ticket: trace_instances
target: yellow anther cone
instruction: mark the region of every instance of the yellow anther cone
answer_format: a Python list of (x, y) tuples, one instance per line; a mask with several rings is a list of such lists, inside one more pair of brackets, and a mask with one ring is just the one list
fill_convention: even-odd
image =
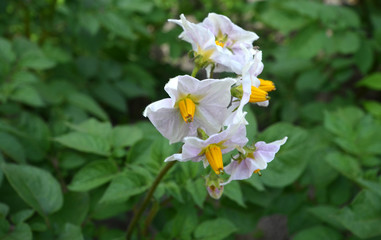
[(259, 78), (260, 82), (260, 86), (258, 88), (267, 92), (268, 92), (272, 91), (276, 89), (275, 86), (275, 85), (272, 81), (260, 79)]
[(180, 111), (180, 112), (184, 121), (188, 123), (193, 122), (194, 115), (196, 106), (195, 107), (195, 103), (189, 98), (187, 98), (180, 100), (178, 103)]
[(221, 174), (223, 171), (223, 165), (221, 148), (219, 146), (215, 145), (211, 144), (213, 145), (210, 145), (206, 148), (205, 155), (211, 167), (217, 175)]
[(269, 99), (268, 94), (267, 92), (263, 90), (253, 86), (251, 88), (251, 93), (249, 102), (253, 103), (266, 101), (267, 100)]

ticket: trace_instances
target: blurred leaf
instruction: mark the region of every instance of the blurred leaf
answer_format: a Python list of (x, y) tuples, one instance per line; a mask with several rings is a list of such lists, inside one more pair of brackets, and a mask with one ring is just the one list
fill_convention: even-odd
[(9, 212), (9, 206), (5, 204), (0, 202), (0, 218), (4, 218), (5, 219)]
[(15, 161), (19, 163), (24, 163), (26, 162), (24, 150), (23, 146), (20, 143), (16, 138), (9, 134), (2, 132), (0, 132), (0, 149), (4, 154), (8, 156)]
[(126, 11), (128, 11), (135, 12), (133, 11), (140, 12), (146, 14), (147, 14), (152, 10), (154, 6), (154, 2), (152, 2), (148, 0), (117, 0), (116, 2), (117, 6)]
[(33, 215), (35, 211), (31, 209), (24, 209), (26, 210), (22, 210), (14, 214), (12, 214), (11, 219), (14, 224), (20, 224), (24, 222), (28, 219)]
[(63, 199), (60, 186), (56, 179), (49, 173), (44, 170), (34, 167), (25, 165), (5, 164), (1, 166), (8, 180), (12, 186), (19, 195), (25, 202), (36, 210), (39, 214), (43, 216), (48, 215), (55, 212), (61, 208), (63, 203)]
[(249, 140), (250, 141), (254, 138), (258, 131), (258, 124), (255, 116), (254, 113), (249, 105), (248, 105), (244, 107), (243, 111), (246, 111), (247, 113), (245, 119), (248, 121), (249, 125), (246, 129), (247, 133), (246, 132), (247, 137)]
[(98, 99), (106, 104), (111, 107), (117, 110), (122, 112), (126, 112), (127, 106), (124, 98), (118, 90), (110, 85), (110, 84), (103, 83), (95, 87), (93, 90)]
[(74, 224), (67, 223), (65, 226), (64, 230), (60, 235), (58, 239), (59, 240), (82, 240), (84, 239), (81, 232), (81, 227), (73, 225)]
[(141, 175), (137, 175), (132, 171), (126, 171), (114, 177), (111, 183), (106, 190), (104, 194), (100, 200), (99, 203), (111, 204), (116, 203), (121, 203), (127, 201), (131, 197), (142, 193), (146, 191), (150, 186), (150, 185), (142, 183), (141, 179)]
[(221, 218), (217, 218), (219, 219), (205, 221), (198, 225), (195, 231), (195, 238), (199, 240), (203, 239), (204, 240), (208, 239), (209, 240), (220, 240), (224, 239), (230, 235), (231, 234), (237, 231), (237, 229), (234, 225), (233, 223), (226, 219)]
[(12, 45), (11, 44), (8, 40), (4, 38), (0, 38), (0, 58), (1, 62), (6, 62), (10, 63), (14, 61), (16, 57), (12, 49)]
[(376, 117), (381, 118), (381, 103), (374, 101), (366, 101), (362, 104), (364, 104), (364, 108), (371, 114)]
[(367, 74), (371, 68), (373, 63), (374, 63), (374, 59), (373, 50), (370, 43), (367, 41), (362, 41), (360, 47), (354, 56), (354, 61), (355, 59), (356, 64), (360, 70), (362, 74)]
[(59, 224), (62, 228), (65, 224), (69, 223), (77, 226), (81, 226), (85, 220), (87, 216), (89, 209), (89, 205), (90, 199), (88, 193), (76, 192), (67, 192), (64, 196), (64, 203), (62, 208), (51, 216), (52, 222), (53, 220), (55, 224)]
[(20, 64), (22, 67), (29, 68), (37, 70), (43, 70), (51, 68), (55, 66), (55, 62), (50, 59), (46, 57), (44, 53), (38, 49), (34, 49), (26, 52), (22, 55), (22, 57), (20, 61)]
[(163, 184), (164, 187), (166, 192), (171, 196), (175, 198), (178, 202), (183, 203), (184, 203), (183, 195), (182, 195), (181, 191), (180, 186), (173, 181), (169, 182), (167, 182)]
[(371, 74), (371, 75), (364, 78), (357, 83), (358, 86), (364, 86), (371, 89), (376, 90), (381, 90), (381, 73), (377, 73), (379, 72)]
[(1, 240), (32, 240), (32, 233), (30, 228), (28, 224), (22, 223), (23, 224), (16, 225), (14, 229), (9, 233), (3, 236), (0, 236), (1, 238)]
[(373, 193), (369, 191), (364, 190), (358, 194), (349, 207), (346, 207), (342, 209), (339, 215), (339, 219), (343, 226), (360, 238), (368, 238), (377, 236), (381, 236), (381, 230), (379, 226), (381, 225), (381, 198)]
[(84, 192), (92, 189), (104, 184), (109, 181), (114, 177), (118, 170), (114, 164), (109, 161), (100, 160), (91, 163), (85, 166), (80, 170), (76, 173), (72, 181), (69, 186), (68, 186), (70, 190), (75, 191)]
[(315, 56), (322, 50), (326, 43), (327, 37), (324, 31), (318, 28), (313, 27), (309, 27), (300, 31), (295, 37), (292, 42), (291, 49), (291, 53), (295, 56), (302, 58), (311, 58)]
[(68, 101), (72, 104), (92, 114), (93, 114), (103, 120), (108, 120), (108, 117), (105, 111), (90, 97), (84, 94), (80, 93), (74, 93), (69, 96), (68, 97)]
[(95, 136), (100, 137), (103, 139), (112, 141), (111, 140), (112, 126), (110, 122), (100, 122), (95, 119), (91, 118), (77, 125), (71, 124), (68, 125), (74, 130)]
[(323, 239), (338, 240), (342, 239), (342, 235), (338, 232), (328, 227), (318, 225), (307, 229), (305, 229), (297, 233), (293, 238), (295, 240), (318, 240)]
[(92, 35), (94, 35), (98, 32), (100, 25), (97, 17), (90, 13), (86, 13), (82, 12), (79, 15), (78, 13), (79, 20), (79, 24), (84, 28)]
[(85, 152), (92, 153), (104, 156), (108, 156), (110, 155), (111, 143), (105, 139), (100, 137), (80, 132), (72, 132), (65, 135), (60, 136), (55, 138), (55, 140), (65, 146), (76, 150)]
[(100, 22), (110, 31), (115, 34), (128, 39), (132, 39), (136, 37), (135, 36), (131, 30), (130, 23), (127, 18), (125, 18), (118, 14), (110, 11), (111, 12), (106, 12), (100, 15), (99, 18)]
[(136, 143), (138, 141), (143, 138), (143, 133), (138, 126), (129, 126), (125, 125), (127, 126), (117, 126), (113, 129), (112, 134), (113, 143), (113, 147), (129, 147)]
[(353, 180), (357, 179), (357, 178), (361, 177), (362, 173), (362, 171), (360, 165), (357, 160), (347, 155), (343, 154), (339, 152), (332, 152), (327, 155), (325, 159), (329, 165), (342, 174), (347, 177)]
[(304, 129), (285, 123), (277, 123), (268, 128), (260, 134), (258, 138), (268, 143), (282, 138), (288, 136), (287, 142), (281, 147), (279, 152), (276, 154), (275, 159), (271, 162), (266, 170), (262, 171), (261, 181), (266, 185), (273, 187), (284, 187), (294, 182), (302, 173), (306, 167), (309, 159), (309, 154), (312, 154), (312, 151), (304, 151), (307, 147), (306, 143), (312, 143), (306, 139), (309, 137)]
[(171, 221), (165, 224), (165, 231), (169, 232), (170, 236), (170, 239), (192, 239), (192, 233), (197, 226), (197, 212), (195, 208), (188, 207), (188, 205), (181, 205), (176, 209), (180, 209), (182, 210), (178, 210), (174, 218), (171, 219)]
[(42, 99), (39, 94), (33, 86), (27, 85), (23, 85), (19, 87), (15, 90), (15, 91), (11, 96), (10, 98), (14, 101), (20, 102), (34, 107), (41, 107), (45, 105)]
[(238, 182), (239, 181), (232, 181), (232, 182), (224, 186), (224, 191), (223, 196), (225, 196), (237, 203), (239, 205), (243, 207), (246, 207), (246, 205), (243, 199), (243, 197), (240, 185)]
[(308, 209), (309, 214), (310, 213), (323, 222), (327, 223), (334, 227), (338, 229), (342, 229), (343, 227), (340, 222), (339, 219), (338, 214), (339, 216), (339, 209), (337, 209), (333, 207), (325, 205), (320, 205)]
[(207, 192), (205, 184), (205, 180), (201, 179), (203, 178), (198, 178), (197, 180), (193, 181), (190, 179), (189, 178), (186, 184), (186, 189), (190, 194), (192, 197), (194, 202), (201, 208), (203, 208), (203, 204), (207, 196)]

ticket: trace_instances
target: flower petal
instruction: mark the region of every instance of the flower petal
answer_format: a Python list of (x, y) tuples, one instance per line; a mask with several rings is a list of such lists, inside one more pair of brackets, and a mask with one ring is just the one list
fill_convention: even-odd
[(284, 138), (270, 143), (266, 143), (262, 141), (256, 143), (255, 145), (256, 149), (254, 153), (254, 158), (259, 161), (261, 160), (268, 163), (269, 162), (270, 162), (274, 159), (275, 155), (279, 150), (281, 145), (282, 145), (287, 141), (287, 137)]

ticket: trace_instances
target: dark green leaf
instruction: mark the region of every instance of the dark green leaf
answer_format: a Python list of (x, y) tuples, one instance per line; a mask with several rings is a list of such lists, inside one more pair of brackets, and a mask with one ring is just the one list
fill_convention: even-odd
[(342, 237), (340, 233), (328, 227), (318, 225), (307, 229), (305, 229), (297, 233), (293, 238), (295, 240), (318, 240), (323, 239), (338, 240), (342, 239)]
[(2, 132), (0, 132), (0, 149), (4, 154), (8, 156), (15, 161), (19, 163), (25, 163), (25, 155), (23, 146), (22, 146), (16, 138), (9, 134)]
[(25, 202), (36, 210), (42, 216), (51, 214), (51, 213), (55, 212), (61, 208), (63, 203), (63, 199), (61, 189), (59, 184), (55, 178), (49, 173), (44, 170), (35, 167), (24, 165), (4, 164), (2, 168), (8, 180), (12, 186), (15, 190)]
[(237, 228), (235, 227), (233, 223), (226, 219), (221, 218), (217, 218), (219, 219), (205, 221), (203, 222), (199, 225), (198, 226), (195, 231), (195, 238), (199, 240), (203, 239), (204, 240), (208, 239), (209, 240), (221, 240), (226, 238), (227, 237), (231, 234), (237, 231)]
[(186, 190), (189, 192), (193, 199), (196, 204), (201, 208), (203, 207), (203, 204), (207, 196), (207, 192), (205, 184), (205, 180), (201, 178), (199, 178), (195, 181), (193, 181), (189, 179), (186, 184)]
[(245, 202), (244, 202), (242, 193), (241, 188), (238, 181), (233, 181), (228, 184), (224, 186), (224, 191), (222, 196), (225, 196), (236, 202), (239, 205), (243, 207), (246, 207)]
[(81, 227), (73, 225), (74, 224), (67, 223), (63, 231), (60, 235), (58, 239), (59, 240), (82, 240), (84, 239), (81, 232)]

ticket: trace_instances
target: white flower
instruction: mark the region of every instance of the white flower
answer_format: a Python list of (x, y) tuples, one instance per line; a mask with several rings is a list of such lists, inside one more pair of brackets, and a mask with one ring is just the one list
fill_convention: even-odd
[(231, 99), (230, 89), (235, 80), (230, 78), (222, 79), (208, 79), (201, 81), (187, 75), (171, 78), (164, 88), (170, 97), (153, 103), (147, 106), (143, 114), (144, 116), (148, 117), (153, 124), (164, 137), (168, 138), (171, 143), (182, 141), (185, 136), (195, 136), (197, 132), (197, 128), (202, 128), (209, 135), (220, 131), (226, 118), (229, 113), (227, 107)]
[(235, 149), (240, 149), (246, 144), (248, 140), (246, 137), (246, 129), (245, 125), (241, 122), (241, 124), (231, 125), (225, 130), (219, 133), (214, 134), (210, 136), (205, 140), (195, 137), (187, 137), (184, 139), (184, 143), (181, 154), (175, 154), (164, 160), (167, 161), (172, 161), (176, 160), (181, 161), (188, 161), (190, 160), (196, 162), (203, 161), (205, 167), (207, 167), (209, 163), (216, 174), (222, 173), (223, 169), (222, 154), (229, 152)]
[[(267, 163), (271, 162), (274, 158), (276, 153), (279, 151), (280, 147), (287, 141), (287, 137), (283, 138), (283, 139), (269, 143), (266, 143), (262, 141), (256, 143), (255, 146), (256, 148), (254, 152), (248, 153), (246, 158), (242, 160), (234, 160), (232, 159), (230, 164), (225, 168), (225, 172), (231, 175), (228, 181), (222, 184), (226, 184), (234, 180), (238, 180), (247, 179), (251, 177), (253, 173), (257, 173), (259, 171), (267, 168)], [(240, 156), (238, 155), (233, 158), (237, 158)]]

